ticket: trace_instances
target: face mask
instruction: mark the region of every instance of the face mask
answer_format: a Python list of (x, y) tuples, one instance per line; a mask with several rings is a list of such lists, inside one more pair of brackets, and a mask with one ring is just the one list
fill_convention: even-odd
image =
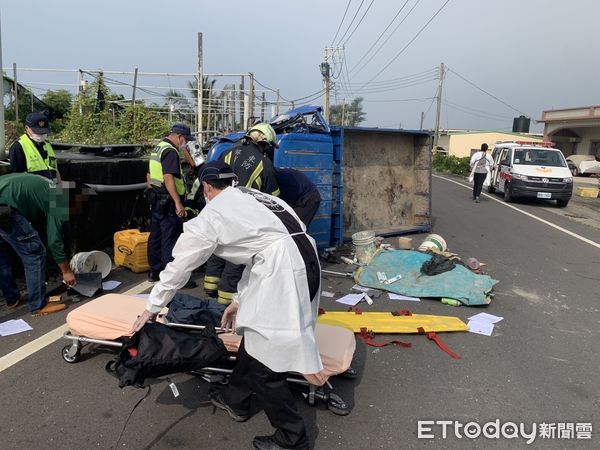
[(31, 133), (30, 138), (35, 142), (40, 143), (44, 142), (47, 138), (48, 134), (39, 134)]

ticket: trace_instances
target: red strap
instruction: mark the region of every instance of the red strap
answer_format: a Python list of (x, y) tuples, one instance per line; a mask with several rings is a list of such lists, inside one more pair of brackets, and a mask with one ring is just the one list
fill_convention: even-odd
[(319, 308), (318, 313), (319, 316), (325, 314), (326, 312), (324, 308)]
[(348, 312), (353, 312), (358, 315), (360, 315), (362, 314), (362, 310), (359, 307), (355, 306), (351, 306), (348, 308)]
[(425, 334), (429, 340), (433, 341), (437, 344), (439, 348), (448, 354), (455, 359), (462, 359), (459, 355), (453, 351), (445, 344), (440, 339), (435, 332), (425, 332), (423, 328), (419, 326), (418, 331), (419, 334)]
[(395, 345), (400, 347), (409, 348), (413, 345), (412, 344), (396, 340), (392, 340), (380, 343), (374, 343), (373, 340), (375, 335), (372, 331), (368, 331), (366, 327), (362, 327), (359, 334), (356, 336), (360, 339), (367, 345), (373, 347), (379, 348), (384, 347), (390, 345)]
[(397, 310), (390, 313), (394, 316), (412, 316), (412, 313), (408, 310)]

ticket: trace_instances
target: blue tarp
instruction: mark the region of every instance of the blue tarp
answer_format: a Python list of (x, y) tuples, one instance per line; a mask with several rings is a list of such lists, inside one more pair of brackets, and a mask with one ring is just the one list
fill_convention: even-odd
[[(499, 282), (486, 275), (479, 275), (472, 272), (467, 268), (458, 264), (450, 271), (434, 276), (429, 276), (421, 273), (420, 269), (423, 263), (431, 259), (431, 254), (416, 251), (402, 250), (385, 250), (377, 253), (369, 264), (359, 269), (358, 283), (363, 286), (385, 290), (395, 293), (417, 297), (446, 297), (456, 299), (465, 305), (471, 306), (488, 304), (490, 300), (489, 294), (493, 286)], [(377, 272), (384, 272), (388, 279), (400, 274), (403, 279), (391, 284), (384, 284), (378, 281)]]

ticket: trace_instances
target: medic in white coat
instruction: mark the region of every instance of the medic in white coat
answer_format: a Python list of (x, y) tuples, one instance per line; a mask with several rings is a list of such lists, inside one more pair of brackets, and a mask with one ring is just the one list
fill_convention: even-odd
[[(251, 189), (228, 187), (217, 189), (207, 183), (218, 179), (232, 185), (231, 178), (235, 176), (228, 165), (221, 161), (213, 161), (206, 164), (199, 177), (202, 182), (207, 204), (198, 216), (184, 224), (184, 230), (173, 250), (173, 259), (160, 274), (160, 281), (154, 286), (147, 303), (147, 309), (134, 326), (135, 332), (158, 313), (188, 281), (192, 271), (203, 264), (213, 254), (235, 264), (244, 264), (246, 268), (238, 286), (238, 295), (224, 313), (223, 326), (231, 325), (243, 338), (243, 346), (249, 355), (285, 381), (285, 372), (293, 371), (303, 374), (313, 383), (322, 384), (323, 380), (319, 373), (323, 368), (315, 341), (314, 330), (319, 307), (320, 285), (320, 268), (314, 240), (305, 233), (305, 226), (290, 207), (280, 199)], [(265, 411), (277, 431), (273, 436), (257, 437), (254, 443), (257, 449), (266, 440), (283, 448), (304, 448), (308, 445), (305, 430), (297, 425), (298, 417), (290, 417), (290, 422), (296, 422), (290, 430), (273, 420), (266, 406)], [(242, 421), (248, 418), (246, 408), (230, 407), (218, 396), (216, 406), (226, 410), (235, 420)], [(278, 411), (272, 414), (281, 417), (285, 412)]]

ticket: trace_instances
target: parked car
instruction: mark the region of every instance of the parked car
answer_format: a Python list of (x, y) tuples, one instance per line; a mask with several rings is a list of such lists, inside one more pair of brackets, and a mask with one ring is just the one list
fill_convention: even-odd
[(573, 176), (577, 176), (578, 172), (578, 169), (576, 165), (572, 161), (567, 159), (567, 163), (569, 170)]
[(575, 171), (572, 170), (573, 176), (589, 176), (592, 174), (600, 174), (600, 161), (598, 161), (594, 155), (585, 155), (575, 154), (567, 157), (567, 163), (571, 162), (575, 167)]

